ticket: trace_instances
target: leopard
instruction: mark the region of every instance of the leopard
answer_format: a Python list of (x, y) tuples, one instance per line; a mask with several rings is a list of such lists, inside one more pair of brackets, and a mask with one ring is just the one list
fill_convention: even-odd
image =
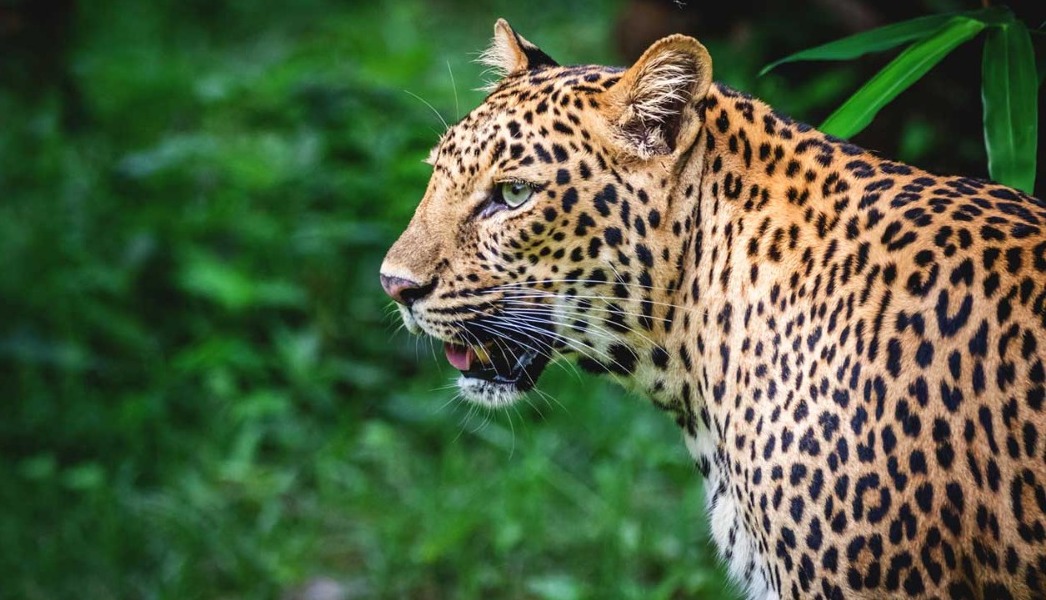
[(462, 396), (478, 405), (502, 409), (526, 397), (550, 363), (567, 362), (638, 392), (677, 423), (704, 486), (712, 540), (728, 575), (748, 598), (1044, 598), (1046, 589), (1046, 203), (1014, 188), (970, 177), (936, 175), (869, 151), (781, 114), (759, 99), (712, 80), (711, 55), (698, 40), (678, 34), (659, 39), (628, 68), (562, 65), (499, 19), (484, 60), (495, 74), (482, 103), (444, 132), (429, 155), (432, 175), (412, 217), (380, 266), (380, 283), (399, 309), (408, 330), (440, 340)]

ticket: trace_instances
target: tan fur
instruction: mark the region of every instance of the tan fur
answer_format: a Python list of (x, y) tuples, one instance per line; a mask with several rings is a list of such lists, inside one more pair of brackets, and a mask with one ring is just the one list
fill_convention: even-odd
[[(409, 327), (452, 344), (529, 344), (590, 371), (609, 374), (645, 395), (678, 423), (705, 482), (711, 533), (731, 575), (751, 598), (1046, 598), (1046, 203), (1001, 185), (960, 177), (941, 177), (875, 155), (781, 116), (759, 101), (711, 81), (711, 60), (698, 41), (677, 35), (655, 43), (631, 69), (552, 66), (500, 21), (495, 33), (496, 63), (505, 73), (482, 104), (445, 134), (432, 155), (434, 174), (413, 218), (382, 264), (382, 275), (415, 282), (415, 297), (400, 308)], [(522, 397), (509, 386), (463, 376), (461, 390), (470, 401), (502, 407)], [(496, 190), (504, 181), (523, 182), (535, 193), (518, 208), (498, 204)], [(529, 54), (546, 62), (536, 69), (521, 63)]]

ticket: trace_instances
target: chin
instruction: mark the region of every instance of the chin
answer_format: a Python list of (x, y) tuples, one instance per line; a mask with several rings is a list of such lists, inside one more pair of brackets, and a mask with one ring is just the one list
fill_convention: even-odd
[(512, 383), (500, 383), (472, 377), (463, 374), (456, 381), (463, 398), (474, 404), (495, 409), (501, 409), (510, 406), (525, 397), (526, 391)]

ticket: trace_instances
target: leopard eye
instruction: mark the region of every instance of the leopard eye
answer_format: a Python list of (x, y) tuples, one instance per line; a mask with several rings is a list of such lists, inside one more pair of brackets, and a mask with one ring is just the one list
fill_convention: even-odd
[(508, 181), (497, 184), (495, 191), (495, 199), (508, 207), (515, 208), (520, 206), (530, 199), (534, 192), (533, 188), (528, 184), (516, 181)]

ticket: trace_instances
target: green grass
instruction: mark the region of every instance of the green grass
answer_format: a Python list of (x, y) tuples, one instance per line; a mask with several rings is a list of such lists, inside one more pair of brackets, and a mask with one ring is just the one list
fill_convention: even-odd
[(558, 369), (542, 385), (558, 401), (493, 415), (452, 402), (451, 372), (425, 343), (398, 331), (377, 285), (378, 264), (424, 190), (429, 170), (420, 162), (443, 126), (425, 102), (451, 120), (479, 102), (480, 71), (469, 52), (483, 49), (496, 16), (507, 16), (555, 56), (605, 61), (614, 2), (553, 3), (523, 10), (510, 3), (285, 3), (133, 2), (85, 3), (73, 20), (76, 36), (64, 61), (76, 93), (68, 97), (54, 80), (2, 92), (0, 228), (0, 388), (9, 402), (0, 426), (0, 598), (277, 598), (316, 576), (332, 577), (360, 597), (451, 598), (635, 598), (720, 597), (728, 593), (708, 542), (699, 478), (674, 425), (642, 399), (626, 397), (612, 385)]

